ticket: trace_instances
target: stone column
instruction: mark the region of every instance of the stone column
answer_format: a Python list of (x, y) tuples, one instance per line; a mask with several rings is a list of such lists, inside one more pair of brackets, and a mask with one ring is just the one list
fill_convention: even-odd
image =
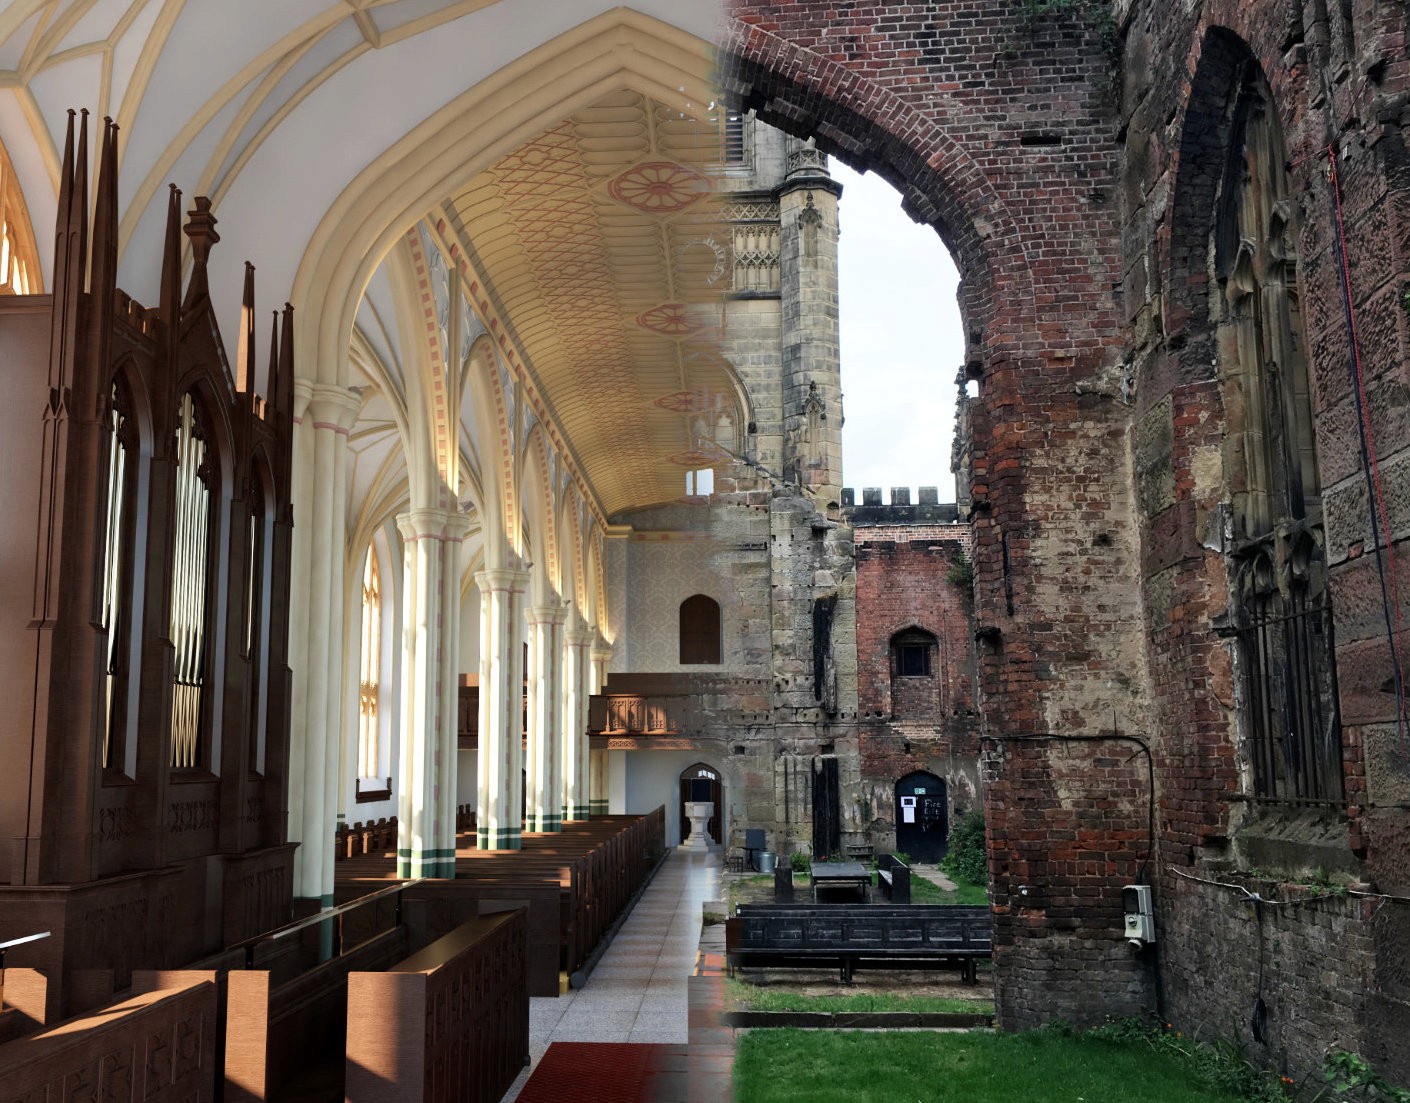
[(561, 830), (563, 791), (561, 775), (563, 724), (563, 679), (564, 659), (563, 628), (567, 610), (559, 604), (532, 606), (527, 615), (529, 668), (527, 674), (528, 704), (528, 724), (526, 760), (527, 813), (524, 830), (536, 832), (557, 832)]
[[(589, 806), (591, 816), (603, 816), (609, 813), (608, 751), (604, 748), (593, 748), (589, 747)], [(613, 653), (611, 647), (599, 635), (593, 643), (590, 653), (592, 668), (592, 694), (598, 694), (603, 691), (608, 677), (608, 668)]]
[(454, 878), (457, 746), (459, 549), (469, 529), (468, 517), (451, 509), (416, 509), (396, 518), (403, 542), (402, 660), (400, 681), (401, 731), (398, 775), (395, 780), (398, 804), (397, 872), (400, 877)]
[(565, 632), (563, 691), (563, 816), (564, 820), (583, 820), (589, 817), (587, 709), (587, 697), (590, 684), (590, 649), (593, 638), (592, 630), (583, 626), (574, 613), (575, 623)]
[(361, 407), (357, 394), (339, 385), (316, 383), (301, 389), (309, 396), (299, 427), (298, 455), (303, 471), (295, 476), (296, 500), (295, 563), (303, 572), (295, 574), (298, 630), (291, 633), (291, 659), (295, 686), (302, 685), (301, 709), (295, 710), (291, 743), (300, 749), (291, 752), (291, 793), (290, 836), (297, 839), (294, 896), (317, 899), (323, 907), (333, 904), (333, 833), (338, 803), (340, 741), (344, 719), (343, 676), (344, 565), (346, 549), (347, 475), (347, 437)]
[(523, 810), (523, 666), (519, 629), (523, 603), (530, 577), (530, 572), (512, 568), (493, 568), (475, 575), (482, 595), (477, 810), (477, 846), (483, 850), (517, 850), (522, 848)]

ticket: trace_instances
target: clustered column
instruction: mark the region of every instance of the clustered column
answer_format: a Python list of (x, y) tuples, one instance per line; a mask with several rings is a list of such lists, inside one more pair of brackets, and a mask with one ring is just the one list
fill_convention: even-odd
[(396, 518), (403, 539), (402, 732), (399, 767), (397, 872), (400, 877), (454, 877), (457, 745), (459, 547), (469, 529), (468, 517), (455, 511), (419, 508)]
[(348, 433), (360, 410), (358, 394), (338, 385), (298, 382), (295, 480), (294, 577), (305, 581), (292, 596), (290, 654), (295, 670), (290, 770), (291, 830), (302, 842), (295, 854), (295, 896), (333, 904), (333, 862), (332, 827), (337, 812), (342, 702), (341, 696)]
[(477, 813), (477, 844), (480, 850), (513, 850), (522, 849), (523, 715), (523, 664), (518, 627), (530, 575), (528, 571), (510, 568), (492, 568), (477, 573), (476, 578), (482, 597), (480, 649), (480, 679)]
[(563, 689), (563, 729), (562, 750), (564, 795), (563, 816), (565, 820), (584, 820), (589, 818), (587, 708), (587, 700), (591, 674), (589, 650), (593, 639), (593, 630), (583, 625), (574, 612), (572, 625), (565, 633)]
[[(609, 809), (608, 752), (605, 748), (589, 748), (590, 799), (589, 803), (592, 816), (608, 815)], [(608, 668), (612, 655), (612, 648), (599, 636), (591, 647), (592, 673), (591, 693), (600, 694), (606, 685)]]
[(524, 829), (531, 832), (557, 832), (561, 830), (564, 795), (561, 770), (562, 758), (559, 747), (563, 732), (564, 702), (563, 686), (564, 660), (563, 628), (567, 610), (560, 604), (532, 606), (527, 615), (529, 665), (527, 683), (529, 713), (528, 718), (526, 778), (527, 813)]

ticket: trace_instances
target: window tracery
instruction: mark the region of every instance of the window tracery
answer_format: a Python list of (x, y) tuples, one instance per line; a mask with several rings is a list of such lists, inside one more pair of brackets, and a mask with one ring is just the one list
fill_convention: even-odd
[(0, 294), (26, 295), (41, 292), (41, 269), (35, 240), (27, 208), (12, 164), (4, 147), (0, 144)]
[(375, 778), (379, 773), (379, 677), (381, 658), (381, 601), (380, 574), (374, 547), (369, 547), (364, 566), (362, 586), (362, 630), (360, 658), (358, 760), (358, 777)]
[(1343, 799), (1343, 771), (1332, 646), (1332, 618), (1307, 366), (1303, 348), (1297, 273), (1297, 207), (1290, 195), (1284, 145), (1271, 94), (1261, 73), (1251, 64), (1247, 66), (1234, 104), (1224, 171), (1216, 201), (1214, 260), (1224, 302), (1218, 347), (1229, 413), (1225, 460), (1231, 483), (1231, 541), (1228, 549), (1232, 629), (1238, 641), (1245, 732), (1251, 763), (1253, 795), (1261, 800), (1335, 804)]

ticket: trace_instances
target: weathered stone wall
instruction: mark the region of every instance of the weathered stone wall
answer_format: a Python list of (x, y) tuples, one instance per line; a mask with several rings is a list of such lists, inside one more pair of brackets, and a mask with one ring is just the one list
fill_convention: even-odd
[[(1247, 862), (1256, 845), (1287, 856), (1328, 857), (1378, 890), (1402, 890), (1410, 878), (1405, 770), (1380, 571), (1386, 569), (1393, 625), (1404, 620), (1410, 552), (1410, 414), (1406, 128), (1410, 85), (1403, 0), (1207, 0), (1178, 5), (1147, 0), (1038, 6), (959, 0), (939, 6), (735, 0), (723, 44), (723, 86), (741, 105), (898, 185), (912, 213), (941, 232), (963, 270), (968, 374), (980, 391), (965, 407), (964, 478), (975, 531), (975, 593), (1001, 1021), (1011, 1026), (1149, 1007), (1157, 994), (1147, 958), (1133, 956), (1120, 937), (1119, 887), (1134, 878), (1156, 881), (1160, 929), (1187, 931), (1159, 953), (1165, 1015), (1183, 1025), (1235, 1021), (1195, 950), (1238, 935), (1175, 870), (1214, 872)], [(1244, 400), (1229, 372), (1210, 239), (1231, 105), (1223, 89), (1252, 63), (1265, 73), (1288, 152), (1288, 208), (1277, 215), (1296, 233), (1297, 339), (1307, 351), (1334, 613), (1346, 800), (1315, 833), (1253, 802), (1240, 720), (1240, 671), (1215, 627), (1229, 606), (1223, 542), (1231, 503), (1249, 490), (1228, 474), (1241, 443), (1230, 427)], [(1320, 1059), (1325, 1031), (1293, 1022), (1299, 1002), (1346, 1009), (1345, 995), (1368, 984), (1367, 1011), (1339, 1040), (1387, 1063), (1378, 1032), (1407, 1029), (1405, 983), (1381, 940), (1350, 937), (1319, 973), (1306, 968), (1271, 1015), (1289, 1015), (1256, 1055), (1297, 1072)], [(1362, 348), (1361, 383), (1356, 383), (1340, 289), (1328, 179), (1330, 145), (1341, 182), (1348, 271)], [(1361, 392), (1379, 462), (1380, 527), (1396, 545), (1398, 572), (1376, 553), (1372, 498), (1356, 422)], [(1325, 948), (1338, 934), (1307, 909), (1282, 909), (1287, 939)], [(1236, 954), (1219, 963), (1229, 991), (1246, 991), (1257, 963)], [(1336, 1017), (1329, 1009), (1306, 1015), (1310, 1025)]]
[[(1182, 1028), (1245, 1034), (1261, 968), (1269, 1036), (1251, 1054), (1300, 1075), (1331, 1046), (1361, 1051), (1389, 1074), (1410, 1082), (1404, 1048), (1383, 1041), (1410, 1032), (1403, 954), (1388, 951), (1405, 933), (1407, 906), (1375, 896), (1307, 903), (1283, 884), (1250, 886), (1280, 903), (1262, 908), (1262, 949), (1253, 907), (1239, 893), (1191, 881), (1175, 871), (1225, 881), (1254, 866), (1296, 882), (1333, 874), (1399, 893), (1410, 879), (1406, 762), (1397, 762), (1386, 626), (1361, 454), (1327, 150), (1334, 145), (1369, 416), (1399, 560), (1405, 563), (1410, 522), (1399, 472), (1410, 469), (1406, 279), (1407, 205), (1405, 4), (1214, 3), (1182, 7), (1152, 3), (1132, 4), (1126, 36), (1122, 113), (1125, 137), (1123, 290), (1134, 406), (1132, 437), (1153, 700), (1162, 850), (1158, 928), (1166, 1016)], [(1231, 587), (1224, 558), (1231, 504), (1242, 491), (1238, 436), (1247, 398), (1237, 387), (1224, 277), (1215, 272), (1211, 239), (1232, 88), (1250, 64), (1262, 68), (1285, 144), (1304, 345), (1308, 362), (1333, 608), (1346, 802), (1320, 811), (1254, 803), (1238, 653), (1212, 629), (1229, 617)]]

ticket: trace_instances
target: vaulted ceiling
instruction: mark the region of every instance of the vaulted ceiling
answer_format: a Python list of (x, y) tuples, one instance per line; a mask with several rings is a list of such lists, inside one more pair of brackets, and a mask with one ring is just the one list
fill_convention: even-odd
[[(53, 216), (65, 112), (75, 106), (115, 118), (121, 129), (121, 283), (143, 302), (154, 300), (166, 182), (212, 197), (228, 247), (212, 259), (212, 293), (235, 314), (243, 258), (255, 261), (262, 304), (274, 305), (290, 293), (314, 228), (365, 168), (457, 97), (580, 27), (621, 18), (662, 27), (670, 49), (703, 50), (720, 11), (715, 0), (634, 0), (626, 18), (613, 0), (536, 0), (534, 19), (498, 0), (0, 0), (0, 131), (28, 199), (41, 249)], [(698, 429), (721, 401), (735, 409), (737, 385), (715, 346), (731, 264), (711, 198), (711, 167), (719, 158), (718, 120), (704, 103), (682, 110), (699, 78), (682, 76), (651, 97), (638, 91), (609, 91), (584, 107), (578, 99), (554, 125), (498, 160), (430, 211), (476, 275), (479, 295), (502, 324), (605, 515), (679, 497), (686, 471), (720, 458), (698, 449)], [(685, 95), (667, 107), (677, 82)]]
[(732, 266), (712, 174), (721, 160), (718, 119), (688, 117), (633, 91), (621, 91), (602, 98), (497, 162), (445, 205), (449, 236), (467, 250), (469, 263), (502, 310), (607, 514), (682, 496), (685, 471), (719, 457), (700, 452), (700, 414), (719, 405), (735, 410), (736, 392), (732, 372), (717, 350)]

